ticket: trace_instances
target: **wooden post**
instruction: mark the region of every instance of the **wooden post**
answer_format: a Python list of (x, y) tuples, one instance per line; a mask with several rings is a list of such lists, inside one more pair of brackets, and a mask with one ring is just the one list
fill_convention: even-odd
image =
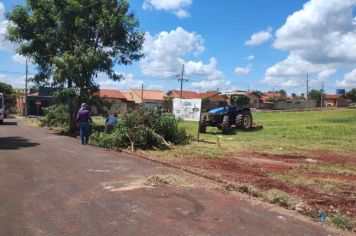
[(198, 127), (197, 138), (197, 142), (199, 142), (200, 136), (200, 129), (201, 119), (202, 111), (201, 113), (202, 107), (202, 100), (200, 100), (200, 105), (199, 118)]

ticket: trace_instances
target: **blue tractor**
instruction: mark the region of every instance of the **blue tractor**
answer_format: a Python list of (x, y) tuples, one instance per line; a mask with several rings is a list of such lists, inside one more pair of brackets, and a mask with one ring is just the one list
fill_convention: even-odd
[[(247, 104), (249, 103), (249, 96), (247, 99), (245, 95), (238, 95), (230, 98), (230, 105), (213, 109), (206, 114), (202, 114), (199, 125), (199, 133), (205, 133), (207, 126), (211, 126), (216, 127), (221, 130), (223, 134), (229, 134), (232, 127), (239, 128), (239, 129), (248, 130), (252, 129), (253, 121), (251, 111)], [(245, 98), (241, 97), (245, 96)]]

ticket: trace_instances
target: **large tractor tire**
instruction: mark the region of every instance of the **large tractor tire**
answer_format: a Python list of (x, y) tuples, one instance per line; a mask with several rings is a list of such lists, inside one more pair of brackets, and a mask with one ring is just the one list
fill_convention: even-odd
[(236, 120), (236, 127), (244, 130), (248, 130), (252, 128), (253, 120), (251, 112), (248, 110), (244, 110), (241, 114), (237, 115)]
[(207, 126), (206, 123), (206, 115), (202, 115), (200, 120), (199, 127), (199, 132), (202, 133), (206, 133)]
[(225, 116), (223, 117), (222, 126), (222, 134), (229, 134), (230, 128), (229, 116)]

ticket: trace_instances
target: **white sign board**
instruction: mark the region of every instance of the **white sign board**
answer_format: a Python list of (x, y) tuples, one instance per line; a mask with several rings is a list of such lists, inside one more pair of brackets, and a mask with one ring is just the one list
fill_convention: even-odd
[(194, 121), (200, 121), (201, 107), (202, 100), (200, 99), (183, 99), (175, 98), (173, 101), (173, 114), (174, 114), (176, 118), (182, 118), (183, 120)]

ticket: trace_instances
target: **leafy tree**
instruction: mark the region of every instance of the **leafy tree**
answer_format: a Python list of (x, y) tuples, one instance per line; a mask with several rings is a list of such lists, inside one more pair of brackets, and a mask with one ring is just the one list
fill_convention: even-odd
[(321, 105), (321, 96), (324, 96), (324, 92), (325, 91), (321, 90), (312, 89), (309, 93), (309, 97), (311, 100), (315, 100), (317, 104), (318, 107), (322, 106)]
[(356, 102), (356, 88), (355, 88), (351, 89), (351, 90), (346, 93), (348, 94), (346, 94), (348, 98), (352, 100), (354, 102)]
[(207, 103), (211, 100), (207, 97), (203, 97), (205, 98), (202, 98), (202, 101), (203, 103)]
[(234, 105), (248, 105), (250, 101), (250, 97), (246, 95), (234, 95), (236, 96), (231, 96), (231, 104)]
[(14, 108), (16, 104), (16, 92), (11, 85), (5, 83), (1, 83), (0, 81), (0, 93), (3, 93), (4, 96), (5, 110), (6, 113), (9, 113), (14, 110)]
[(280, 94), (280, 97), (285, 98), (287, 95), (286, 91), (282, 89), (277, 92)]
[(95, 83), (94, 79), (100, 73), (104, 73), (114, 80), (120, 80), (122, 76), (116, 73), (113, 68), (116, 64), (127, 65), (143, 57), (141, 51), (144, 40), (144, 33), (138, 29), (139, 23), (134, 14), (129, 11), (129, 3), (125, 0), (108, 0), (104, 1), (90, 0), (27, 0), (25, 5), (16, 7), (7, 16), (10, 21), (7, 37), (10, 41), (19, 43), (18, 52), (22, 55), (31, 59), (37, 66), (37, 73), (33, 79), (37, 84), (49, 83), (53, 86), (62, 86), (78, 88), (76, 96), (78, 96), (77, 103), (69, 102), (71, 122), (71, 129), (75, 128), (75, 112), (81, 102), (86, 102), (90, 95), (96, 92), (99, 86)]
[(257, 95), (259, 97), (260, 97), (264, 94), (260, 91), (258, 90), (252, 92)]

